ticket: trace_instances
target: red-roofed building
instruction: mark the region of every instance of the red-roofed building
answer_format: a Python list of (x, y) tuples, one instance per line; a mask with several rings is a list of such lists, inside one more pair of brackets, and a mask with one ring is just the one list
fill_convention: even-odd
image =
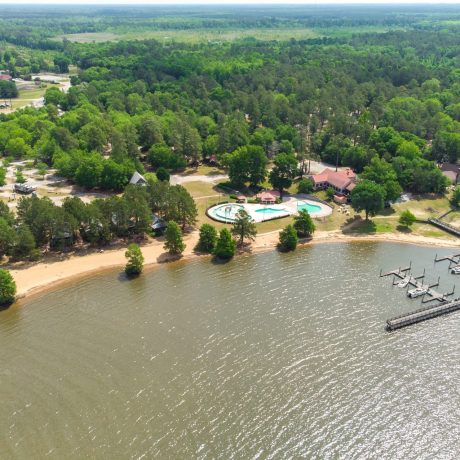
[(279, 197), (280, 199), (280, 195), (279, 191), (273, 190), (269, 190), (271, 191), (263, 191), (256, 195), (256, 198), (259, 199), (262, 204), (274, 204)]
[(311, 177), (314, 183), (315, 190), (323, 189), (331, 187), (338, 192), (343, 194), (347, 194), (351, 192), (355, 186), (356, 174), (352, 170), (348, 168), (343, 170), (337, 171), (327, 168), (320, 173), (312, 176)]
[(9, 75), (5, 74), (0, 74), (0, 80), (10, 80), (13, 78)]

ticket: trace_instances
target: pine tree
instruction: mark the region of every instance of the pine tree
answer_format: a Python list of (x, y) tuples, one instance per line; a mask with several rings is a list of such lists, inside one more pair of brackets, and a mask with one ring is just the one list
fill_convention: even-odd
[(247, 212), (242, 208), (237, 214), (231, 232), (234, 236), (238, 237), (238, 245), (242, 246), (245, 238), (250, 240), (254, 240), (257, 233), (256, 226)]
[(138, 245), (133, 243), (128, 246), (127, 252), (126, 250), (125, 255), (127, 259), (127, 263), (125, 267), (125, 273), (130, 276), (138, 275), (142, 272), (143, 268), (144, 258), (142, 253)]
[(279, 237), (279, 248), (283, 251), (292, 251), (296, 249), (297, 244), (298, 240), (297, 233), (293, 225), (289, 224), (280, 232)]
[(203, 224), (200, 229), (199, 241), (197, 245), (197, 249), (202, 252), (211, 253), (214, 251), (217, 241), (217, 231), (215, 227), (209, 224)]
[(14, 302), (16, 294), (16, 284), (14, 280), (9, 271), (4, 269), (0, 269), (0, 306), (8, 305)]
[(236, 249), (236, 242), (234, 241), (230, 232), (228, 229), (224, 228), (220, 232), (219, 236), (214, 253), (218, 258), (225, 260), (231, 259), (235, 255)]
[(176, 255), (180, 255), (185, 249), (185, 245), (182, 238), (182, 232), (178, 224), (174, 221), (170, 221), (167, 226), (165, 232), (165, 236), (166, 242), (165, 240), (164, 248), (171, 254)]

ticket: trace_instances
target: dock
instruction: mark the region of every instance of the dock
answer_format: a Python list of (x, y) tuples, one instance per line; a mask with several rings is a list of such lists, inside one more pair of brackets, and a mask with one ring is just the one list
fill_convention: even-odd
[[(411, 268), (411, 264), (407, 267), (389, 271), (385, 273), (380, 272), (380, 277), (384, 277), (393, 276), (393, 285), (398, 285), (402, 279), (407, 282), (407, 292), (410, 286), (425, 291), (418, 295), (422, 297), (422, 304), (438, 301), (438, 305), (432, 306), (424, 307), (409, 313), (387, 320), (386, 325), (387, 330), (391, 331), (455, 311), (460, 309), (460, 297), (449, 302), (448, 297), (454, 295), (455, 289), (454, 285), (452, 292), (446, 293), (437, 292), (433, 288), (439, 286), (440, 278), (435, 284), (425, 284), (418, 280), (423, 280), (425, 276), (425, 269), (420, 276), (415, 276), (410, 273)], [(440, 259), (435, 259), (436, 263), (442, 260), (448, 260), (452, 263), (458, 264), (460, 257), (460, 253)]]
[(456, 311), (460, 309), (460, 299), (456, 299), (450, 302), (445, 302), (434, 306), (422, 308), (411, 313), (406, 314), (387, 320), (387, 330), (392, 331), (414, 324), (430, 319)]
[(449, 261), (448, 269), (459, 266), (460, 264), (460, 254), (455, 254), (439, 258), (438, 259), (437, 254), (436, 254), (434, 262), (436, 263), (444, 261)]
[(458, 237), (460, 237), (460, 229), (453, 226), (438, 219), (434, 218), (430, 218), (427, 222), (441, 229)]

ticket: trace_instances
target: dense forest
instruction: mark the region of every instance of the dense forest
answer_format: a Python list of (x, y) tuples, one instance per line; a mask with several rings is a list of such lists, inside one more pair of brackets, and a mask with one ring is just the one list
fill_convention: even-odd
[[(460, 48), (458, 10), (447, 8), (440, 12), (396, 11), (383, 13), (377, 8), (370, 13), (366, 8), (360, 14), (338, 13), (336, 9), (283, 17), (288, 22), (325, 26), (375, 24), (385, 22), (406, 28), (382, 33), (360, 33), (333, 38), (325, 37), (305, 40), (263, 41), (252, 38), (225, 43), (163, 43), (153, 40), (142, 40), (84, 44), (51, 40), (51, 22), (40, 20), (37, 27), (32, 26), (33, 15), (20, 21), (3, 13), (3, 19), (12, 27), (1, 27), (6, 46), (0, 53), (0, 65), (18, 73), (47, 65), (65, 73), (71, 64), (78, 70), (72, 77), (72, 86), (67, 94), (53, 88), (46, 91), (44, 108), (23, 110), (0, 116), (0, 153), (9, 160), (26, 158), (57, 168), (60, 174), (87, 188), (123, 190), (134, 170), (163, 168), (174, 171), (208, 158), (216, 158), (228, 169), (234, 185), (256, 187), (267, 178), (267, 165), (271, 160), (279, 170), (294, 157), (300, 165), (299, 175), (305, 174), (306, 159), (320, 159), (324, 162), (352, 167), (360, 176), (384, 186), (387, 200), (393, 200), (404, 190), (420, 193), (443, 193), (447, 182), (436, 163), (456, 162), (460, 154)], [(61, 31), (89, 31), (92, 19), (59, 16), (57, 23)], [(107, 29), (109, 24), (126, 27), (130, 20), (142, 29), (143, 21), (113, 13), (93, 30)], [(264, 28), (269, 23), (270, 11), (262, 19), (249, 10), (244, 20), (235, 13), (227, 20)], [(32, 51), (18, 67), (12, 44), (41, 48), (35, 52), (44, 63), (37, 63)], [(221, 26), (225, 16), (197, 17), (191, 14), (186, 20), (214, 27)], [(144, 19), (156, 23), (161, 12)], [(170, 22), (163, 16), (164, 23), (175, 24), (172, 13)], [(51, 64), (41, 53), (52, 58)]]

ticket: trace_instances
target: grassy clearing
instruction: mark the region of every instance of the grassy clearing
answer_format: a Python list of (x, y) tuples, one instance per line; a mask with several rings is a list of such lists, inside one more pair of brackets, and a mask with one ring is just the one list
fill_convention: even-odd
[[(12, 108), (14, 110), (31, 104), (33, 101), (43, 97), (49, 85), (45, 84), (44, 83), (43, 87), (39, 88), (19, 90), (19, 94), (17, 98), (11, 100), (12, 104)], [(0, 109), (0, 113), (7, 113), (12, 110), (10, 108), (6, 108), (4, 109)]]
[(179, 175), (182, 176), (190, 176), (197, 175), (209, 176), (221, 174), (226, 174), (225, 170), (214, 166), (202, 165), (201, 165), (196, 168), (188, 168)]
[(186, 188), (193, 198), (208, 197), (206, 196), (221, 195), (221, 200), (229, 198), (217, 190), (215, 184), (207, 182), (197, 181), (192, 181), (190, 182), (185, 182), (182, 184), (184, 188)]

